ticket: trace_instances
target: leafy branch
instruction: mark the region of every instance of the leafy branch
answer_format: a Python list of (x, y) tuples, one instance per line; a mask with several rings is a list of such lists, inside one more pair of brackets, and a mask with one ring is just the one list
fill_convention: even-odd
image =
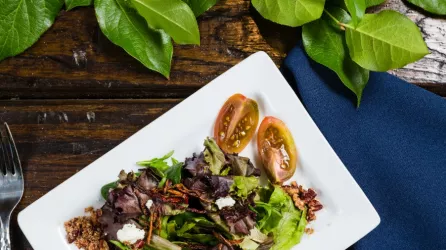
[(173, 52), (172, 38), (177, 44), (200, 44), (200, 36), (196, 18), (217, 3), (218, 0), (64, 0), (15, 0), (0, 0), (0, 51), (0, 60), (19, 54), (34, 44), (45, 31), (50, 28), (63, 5), (69, 10), (77, 7), (94, 5), (96, 16), (101, 30), (110, 41), (121, 47), (130, 55), (139, 61), (148, 68), (169, 77)]
[[(418, 27), (407, 17), (395, 11), (385, 10), (375, 14), (366, 14), (366, 8), (381, 4), (385, 0), (329, 0), (325, 1), (289, 0), (252, 0), (252, 4), (263, 17), (279, 24), (296, 27), (302, 25), (302, 36), (303, 44), (307, 53), (314, 61), (327, 67), (335, 72), (346, 87), (352, 91), (357, 97), (357, 107), (360, 103), (363, 91), (368, 81), (370, 71), (386, 71), (402, 67), (418, 60), (425, 56), (429, 51), (422, 37)], [(425, 5), (432, 4), (438, 0), (408, 0), (412, 2), (417, 2)], [(446, 5), (442, 7), (438, 3), (437, 14), (446, 10)]]

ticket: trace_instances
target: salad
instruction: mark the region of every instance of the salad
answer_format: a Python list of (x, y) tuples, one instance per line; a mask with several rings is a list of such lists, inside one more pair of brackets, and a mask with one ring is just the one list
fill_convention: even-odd
[(238, 155), (254, 136), (258, 124), (259, 114), (256, 101), (237, 94), (228, 99), (222, 108), (215, 124), (214, 139), (210, 137), (204, 140), (204, 151), (195, 154), (181, 162), (172, 157), (173, 151), (160, 158), (137, 162), (140, 167), (139, 172), (120, 172), (117, 180), (103, 186), (100, 192), (106, 203), (99, 209), (86, 208), (90, 215), (71, 219), (65, 223), (68, 243), (74, 243), (78, 248), (91, 250), (114, 249), (130, 250), (139, 249), (145, 250), (156, 249), (162, 250), (197, 249), (228, 250), (232, 249), (257, 250), (267, 249), (286, 250), (299, 243), (304, 233), (311, 233), (308, 223), (316, 219), (315, 212), (321, 210), (324, 206), (316, 199), (317, 193), (311, 188), (307, 190), (295, 182), (283, 185), (295, 172), (297, 161), (297, 152), (291, 134), (283, 122), (273, 117), (264, 118), (257, 134), (257, 144), (264, 171), (270, 179), (268, 183), (260, 183), (261, 170), (253, 164), (251, 159)]

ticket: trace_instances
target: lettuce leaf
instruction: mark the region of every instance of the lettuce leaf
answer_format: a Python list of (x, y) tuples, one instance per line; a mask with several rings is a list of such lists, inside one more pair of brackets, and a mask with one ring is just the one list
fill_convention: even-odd
[(137, 162), (138, 165), (145, 167), (150, 167), (154, 169), (160, 171), (158, 172), (163, 172), (167, 170), (170, 167), (169, 164), (165, 161), (173, 155), (174, 151), (173, 150), (160, 158), (154, 158), (150, 160), (142, 161)]
[[(182, 168), (184, 164), (181, 162), (176, 161), (173, 157), (172, 160), (173, 165), (165, 171), (166, 178), (171, 180), (173, 184), (177, 184), (181, 182), (181, 178)], [(177, 163), (174, 163), (174, 159), (175, 161)]]
[(231, 185), (230, 190), (231, 192), (235, 192), (237, 196), (245, 198), (254, 190), (259, 187), (259, 181), (257, 177), (233, 176), (234, 183)]
[(125, 245), (122, 243), (118, 241), (110, 240), (109, 242), (116, 246), (117, 247), (122, 250), (131, 250), (131, 248), (129, 246)]
[(299, 243), (303, 234), (307, 224), (306, 217), (307, 210), (301, 211), (295, 207), (291, 198), (281, 187), (275, 185), (274, 190), (269, 198), (263, 197), (265, 202), (260, 201), (256, 202), (256, 207), (258, 227), (264, 234), (273, 233), (274, 237), (274, 244), (271, 249), (272, 250), (290, 249), (295, 245)]
[(302, 216), (307, 213), (305, 209), (303, 213), (297, 210), (296, 211), (283, 213), (283, 216), (273, 233), (275, 237), (274, 238), (275, 243), (271, 249), (272, 250), (276, 250), (291, 249), (295, 245), (299, 243), (304, 231), (306, 224), (306, 218)]
[(213, 138), (207, 138), (204, 143), (205, 148), (204, 153), (204, 157), (205, 161), (209, 164), (209, 168), (214, 175), (219, 175), (222, 169), (226, 162), (225, 155), (222, 150), (221, 150)]

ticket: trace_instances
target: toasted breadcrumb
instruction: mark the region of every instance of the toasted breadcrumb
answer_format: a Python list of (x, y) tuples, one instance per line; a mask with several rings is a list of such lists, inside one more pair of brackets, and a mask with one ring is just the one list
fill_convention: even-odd
[(310, 235), (314, 233), (314, 229), (312, 228), (306, 228), (305, 231), (306, 234)]
[(85, 209), (85, 212), (89, 213), (89, 216), (76, 217), (64, 223), (65, 229), (67, 233), (67, 239), (69, 243), (74, 243), (79, 249), (92, 250), (109, 250), (108, 244), (102, 237), (102, 231), (98, 222), (98, 218), (101, 214), (101, 209), (95, 210), (91, 207)]

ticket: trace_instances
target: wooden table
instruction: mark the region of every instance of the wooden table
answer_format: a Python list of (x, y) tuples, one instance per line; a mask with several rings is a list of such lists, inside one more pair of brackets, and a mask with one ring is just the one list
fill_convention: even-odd
[[(266, 51), (279, 66), (285, 55), (299, 40), (298, 29), (282, 27), (264, 20), (253, 9), (248, 0), (222, 0), (219, 4), (199, 18), (201, 37), (201, 46), (175, 46), (171, 78), (167, 80), (158, 74), (151, 72), (106, 39), (99, 30), (92, 8), (80, 8), (67, 12), (61, 12), (54, 25), (33, 47), (22, 54), (0, 62), (0, 121), (9, 123), (17, 144), (25, 176), (25, 191), (23, 199), (15, 211), (11, 230), (14, 249), (32, 249), (15, 222), (17, 213), (137, 131), (177, 104), (216, 77), (254, 52), (261, 50)], [(412, 18), (420, 26), (432, 53), (417, 63), (408, 66), (392, 73), (440, 95), (446, 96), (446, 19), (427, 17), (396, 0), (390, 0), (383, 8), (397, 9)]]

